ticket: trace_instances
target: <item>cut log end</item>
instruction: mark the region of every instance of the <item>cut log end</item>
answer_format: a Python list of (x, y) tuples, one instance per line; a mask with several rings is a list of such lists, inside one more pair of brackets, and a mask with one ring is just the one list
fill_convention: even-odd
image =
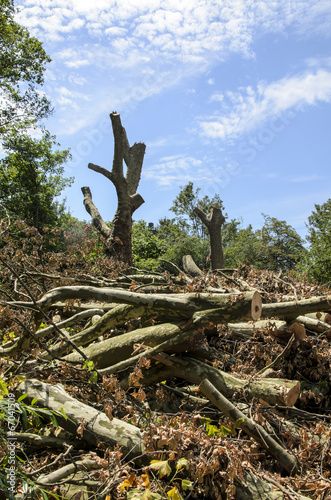
[(250, 315), (252, 320), (256, 321), (260, 319), (262, 312), (262, 300), (261, 296), (259, 292), (254, 292), (252, 297), (251, 306), (251, 310)]

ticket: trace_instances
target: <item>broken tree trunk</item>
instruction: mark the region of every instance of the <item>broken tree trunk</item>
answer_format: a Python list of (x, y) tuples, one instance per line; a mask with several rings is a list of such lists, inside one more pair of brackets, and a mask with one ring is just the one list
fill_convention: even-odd
[(209, 214), (207, 214), (198, 207), (194, 207), (194, 211), (196, 214), (206, 226), (208, 230), (210, 239), (210, 252), (211, 266), (212, 270), (222, 269), (224, 266), (224, 261), (221, 228), (225, 220), (221, 210), (218, 206), (214, 206), (211, 210)]
[[(146, 147), (144, 143), (136, 143), (130, 147), (125, 130), (121, 123), (120, 115), (115, 112), (109, 114), (112, 124), (114, 139), (114, 153), (112, 171), (89, 162), (88, 168), (102, 174), (114, 184), (117, 195), (118, 203), (116, 212), (110, 228), (106, 225), (92, 200), (92, 196), (89, 187), (82, 187), (82, 191), (84, 196), (84, 205), (87, 211), (92, 216), (92, 223), (105, 239), (107, 249), (107, 253), (113, 257), (118, 261), (130, 265), (132, 264), (132, 244), (131, 240), (132, 230), (132, 215), (144, 202), (143, 198), (136, 192), (139, 184), (144, 156)], [(124, 175), (123, 166), (123, 159), (127, 167), (126, 175)]]
[(194, 261), (191, 255), (184, 255), (182, 259), (183, 264), (183, 268), (185, 272), (186, 273), (193, 277), (201, 276), (204, 274), (203, 273)]
[(96, 446), (103, 442), (107, 442), (115, 446), (118, 444), (132, 458), (141, 455), (144, 450), (142, 435), (140, 429), (130, 424), (114, 418), (111, 420), (103, 413), (77, 400), (69, 395), (61, 384), (53, 385), (41, 382), (35, 379), (23, 381), (17, 388), (17, 393), (21, 395), (28, 393), (28, 400), (36, 399), (35, 404), (43, 408), (46, 407), (50, 410), (65, 414), (67, 418), (56, 415), (59, 425), (76, 436), (78, 427), (82, 426), (82, 431), (79, 436), (90, 445)]

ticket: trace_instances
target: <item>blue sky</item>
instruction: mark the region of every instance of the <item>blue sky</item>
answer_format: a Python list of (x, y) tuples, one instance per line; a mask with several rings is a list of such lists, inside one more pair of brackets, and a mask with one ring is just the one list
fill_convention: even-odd
[(83, 206), (81, 186), (90, 186), (95, 204), (105, 220), (112, 220), (116, 207), (116, 193), (110, 181), (87, 168), (89, 162), (111, 169), (113, 150), (113, 139), (109, 116), (112, 111), (119, 112), (130, 142), (144, 142), (147, 147), (139, 190), (146, 202), (134, 213), (134, 218), (156, 223), (161, 217), (174, 215), (168, 210), (181, 187), (191, 181), (201, 189), (200, 196), (219, 194), (230, 219), (243, 217), (243, 228), (250, 224), (257, 230), (263, 223), (262, 213), (287, 221), (304, 237), (305, 224), (316, 203), (320, 204), (330, 199), (331, 44), (331, 0), (127, 0), (123, 2), (111, 0), (15, 0), (20, 10), (17, 19), (42, 41), (52, 60), (46, 69), (44, 90), (55, 108), (55, 114), (45, 125), (56, 136), (62, 147), (70, 147), (74, 159), (66, 167), (67, 174), (75, 177), (75, 182), (65, 193), (70, 213), (82, 220), (90, 220)]

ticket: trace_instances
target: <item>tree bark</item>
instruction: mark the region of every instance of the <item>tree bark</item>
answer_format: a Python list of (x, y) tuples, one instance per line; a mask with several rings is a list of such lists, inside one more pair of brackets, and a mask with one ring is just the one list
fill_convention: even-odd
[(23, 381), (17, 388), (17, 393), (21, 395), (27, 393), (29, 401), (36, 398), (36, 404), (42, 407), (46, 407), (52, 411), (60, 412), (63, 409), (67, 418), (57, 415), (56, 418), (60, 426), (74, 435), (77, 436), (77, 429), (83, 421), (83, 425), (81, 437), (85, 441), (92, 446), (96, 446), (101, 442), (107, 442), (113, 445), (117, 444), (123, 448), (126, 453), (132, 458), (142, 454), (144, 450), (142, 435), (140, 429), (130, 424), (114, 418), (111, 420), (103, 413), (77, 400), (69, 395), (61, 384), (53, 385), (41, 382), (34, 379)]
[(70, 299), (85, 300), (97, 300), (101, 302), (108, 302), (132, 304), (145, 307), (152, 310), (157, 318), (158, 313), (165, 313), (170, 320), (188, 318), (198, 311), (204, 313), (208, 310), (214, 311), (214, 316), (211, 315), (211, 321), (226, 322), (237, 321), (241, 319), (256, 320), (260, 318), (262, 307), (262, 301), (259, 292), (249, 292), (221, 294), (217, 293), (155, 294), (147, 294), (115, 289), (108, 287), (74, 286), (66, 286), (56, 288), (46, 293), (42, 298), (35, 302), (29, 302), (13, 301), (6, 304), (16, 307), (34, 308), (39, 307), (46, 312), (56, 301)]
[[(166, 356), (167, 360), (171, 361), (171, 366), (160, 367), (159, 365), (153, 367), (148, 370), (143, 372), (144, 377), (139, 381), (144, 385), (151, 385), (175, 377), (182, 378), (191, 384), (198, 385), (207, 377), (216, 389), (229, 398), (233, 397), (239, 391), (244, 391), (245, 396), (249, 401), (254, 398), (261, 399), (271, 405), (293, 406), (297, 400), (300, 392), (300, 382), (282, 379), (272, 378), (266, 378), (256, 379), (249, 381), (237, 378), (231, 374), (221, 371), (193, 358), (188, 357)], [(124, 388), (128, 388), (128, 379), (124, 377), (120, 385)]]
[(324, 295), (326, 296), (313, 297), (309, 299), (305, 299), (286, 302), (272, 303), (265, 304), (263, 305), (261, 318), (266, 318), (277, 317), (280, 319), (285, 319), (287, 322), (307, 313), (326, 311), (331, 310), (331, 295)]
[(203, 275), (203, 273), (200, 269), (195, 263), (191, 255), (185, 255), (182, 260), (183, 264), (183, 268), (185, 272), (186, 273), (193, 277), (199, 277)]
[[(124, 127), (122, 126), (119, 114), (114, 112), (110, 114), (112, 124), (114, 139), (114, 152), (112, 170), (110, 171), (100, 166), (89, 163), (88, 168), (103, 175), (113, 183), (116, 190), (118, 202), (117, 209), (110, 228), (106, 225), (92, 200), (92, 196), (89, 187), (83, 187), (82, 190), (84, 197), (84, 205), (87, 211), (92, 216), (92, 223), (105, 239), (106, 243), (107, 253), (118, 261), (130, 265), (132, 264), (132, 244), (131, 240), (132, 230), (132, 215), (144, 202), (143, 198), (136, 192), (140, 180), (142, 167), (146, 146), (142, 143), (136, 143), (130, 147)], [(123, 160), (126, 164), (127, 168), (126, 175), (124, 175), (123, 166)]]
[(212, 270), (222, 269), (224, 266), (224, 261), (222, 241), (221, 227), (225, 221), (225, 219), (220, 208), (216, 207), (212, 208), (209, 214), (204, 213), (199, 207), (195, 207), (194, 211), (196, 214), (206, 226), (208, 230), (210, 239), (210, 252), (211, 266)]

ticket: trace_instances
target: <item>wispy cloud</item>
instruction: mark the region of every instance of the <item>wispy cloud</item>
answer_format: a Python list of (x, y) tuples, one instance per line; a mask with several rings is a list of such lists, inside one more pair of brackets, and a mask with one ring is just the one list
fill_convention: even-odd
[(160, 187), (167, 189), (184, 185), (190, 181), (200, 185), (209, 185), (217, 189), (221, 189), (228, 182), (228, 178), (232, 167), (228, 165), (221, 166), (217, 160), (204, 157), (202, 160), (186, 154), (179, 154), (177, 155), (163, 157), (156, 163), (145, 167), (142, 176), (145, 180), (152, 180)]
[(215, 93), (211, 96), (210, 101), (220, 103), (220, 109), (210, 118), (200, 120), (199, 125), (200, 133), (207, 138), (224, 140), (236, 138), (242, 135), (252, 133), (256, 129), (274, 117), (290, 110), (297, 111), (306, 107), (315, 105), (321, 102), (331, 102), (331, 71), (327, 69), (319, 69), (314, 71), (310, 71), (281, 79), (272, 83), (260, 82), (255, 89), (250, 86), (245, 88), (240, 88), (237, 92)]
[[(272, 32), (285, 33), (288, 27), (300, 36), (308, 36), (321, 24), (326, 35), (331, 25), (331, 4), (322, 0), (280, 0), (273, 2), (266, 0), (184, 0), (180, 2), (172, 0), (128, 0), (122, 3), (115, 0), (94, 0), (93, 4), (88, 0), (16, 0), (16, 5), (21, 9), (17, 19), (45, 44), (53, 59), (52, 70), (58, 85), (74, 88), (84, 77), (88, 82), (85, 87), (90, 95), (92, 85), (97, 88), (98, 98), (106, 99), (104, 106), (110, 101), (115, 105), (123, 102), (130, 105), (157, 93), (193, 75), (203, 73), (214, 65), (236, 53), (249, 58), (252, 54), (253, 41), (264, 33)], [(209, 137), (225, 137), (246, 128), (248, 120), (255, 124), (266, 111), (257, 107), (276, 102), (280, 105), (280, 99), (270, 94), (283, 90), (276, 86), (262, 85), (243, 98), (248, 108), (246, 112), (234, 100), (235, 112), (201, 124), (201, 131)], [(77, 116), (68, 115), (69, 122), (84, 123), (83, 114), (95, 115), (95, 99), (90, 101), (90, 113), (87, 109), (81, 110), (77, 100)], [(314, 93), (316, 99), (324, 99), (325, 89), (320, 88), (321, 97)], [(317, 73), (311, 84), (320, 83)], [(214, 94), (214, 100), (221, 100), (221, 94)], [(146, 79), (146, 70), (152, 74), (152, 78)], [(309, 82), (305, 80), (303, 92), (306, 91)], [(76, 72), (76, 82), (72, 78), (72, 72)], [(53, 100), (51, 85), (49, 97)], [(213, 80), (209, 79), (208, 84), (213, 85)], [(305, 102), (307, 94), (300, 101)], [(256, 114), (249, 114), (249, 109)], [(291, 106), (285, 102), (283, 106)]]

